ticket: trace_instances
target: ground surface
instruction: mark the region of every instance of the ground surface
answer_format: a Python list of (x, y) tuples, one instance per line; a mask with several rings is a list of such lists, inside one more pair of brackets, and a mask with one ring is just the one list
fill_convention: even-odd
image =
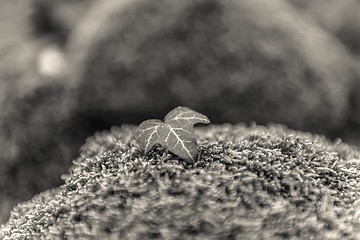
[(263, 127), (259, 126), (248, 127), (241, 125), (216, 125), (197, 130), (200, 157), (194, 165), (190, 165), (160, 147), (156, 147), (145, 157), (133, 137), (133, 127), (127, 126), (96, 134), (82, 148), (82, 152), (65, 178), (65, 183), (58, 188), (44, 192), (34, 197), (31, 201), (20, 204), (12, 211), (10, 219), (0, 230), (4, 239), (38, 238), (53, 239), (237, 239), (360, 239), (360, 174), (360, 153), (340, 142), (332, 143), (321, 137), (305, 133), (297, 132), (278, 126)]

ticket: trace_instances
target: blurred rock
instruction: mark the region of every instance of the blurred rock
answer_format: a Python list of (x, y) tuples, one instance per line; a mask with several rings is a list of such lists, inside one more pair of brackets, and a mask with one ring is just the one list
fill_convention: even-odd
[(162, 115), (174, 106), (184, 105), (205, 113), (215, 122), (224, 122), (255, 121), (260, 123), (275, 122), (283, 123), (298, 129), (312, 130), (317, 132), (341, 127), (347, 115), (350, 74), (353, 63), (341, 44), (333, 37), (310, 20), (303, 17), (284, 1), (276, 1), (269, 3), (265, 1), (185, 1), (177, 2), (161, 0), (141, 1), (107, 1), (98, 2), (74, 31), (68, 45), (69, 61), (74, 68), (74, 82), (78, 84), (79, 93), (76, 101), (79, 112), (84, 112), (96, 118), (102, 113), (106, 121), (122, 122), (124, 120), (136, 122), (148, 117)]

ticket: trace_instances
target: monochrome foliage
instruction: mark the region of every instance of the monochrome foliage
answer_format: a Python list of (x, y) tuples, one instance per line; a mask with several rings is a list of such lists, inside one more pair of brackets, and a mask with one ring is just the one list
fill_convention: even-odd
[(206, 124), (210, 123), (209, 119), (204, 115), (185, 107), (177, 107), (168, 113), (165, 117), (163, 122), (156, 119), (147, 120), (140, 124), (135, 134), (135, 137), (142, 149), (147, 153), (155, 144), (159, 144), (183, 159), (193, 163), (198, 155), (197, 143), (193, 127), (195, 124), (200, 123)]

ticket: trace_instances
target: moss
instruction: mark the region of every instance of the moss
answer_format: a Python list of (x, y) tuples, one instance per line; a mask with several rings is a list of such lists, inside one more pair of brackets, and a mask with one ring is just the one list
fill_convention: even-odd
[(67, 239), (108, 239), (112, 238), (129, 239), (187, 239), (191, 238), (218, 239), (235, 239), (240, 237), (246, 239), (310, 239), (358, 239), (360, 235), (359, 201), (360, 195), (360, 153), (342, 142), (332, 143), (320, 136), (293, 131), (280, 126), (256, 126), (248, 127), (241, 125), (222, 125), (197, 129), (200, 155), (196, 164), (191, 165), (173, 155), (160, 146), (156, 146), (145, 158), (132, 136), (134, 128), (130, 126), (114, 128), (109, 132), (98, 133), (82, 147), (81, 156), (75, 161), (68, 175), (64, 176), (65, 183), (59, 187), (37, 195), (31, 201), (20, 204), (12, 211), (9, 221), (0, 228), (4, 239), (32, 238)]

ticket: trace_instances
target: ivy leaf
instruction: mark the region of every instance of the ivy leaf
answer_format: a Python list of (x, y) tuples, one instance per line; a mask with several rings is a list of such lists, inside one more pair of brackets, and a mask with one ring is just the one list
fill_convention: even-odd
[(174, 123), (174, 124), (178, 123), (181, 125), (188, 125), (188, 124), (192, 127), (197, 123), (201, 123), (206, 124), (210, 123), (209, 119), (204, 115), (192, 110), (192, 109), (185, 107), (183, 107), (179, 106), (171, 111), (166, 115), (164, 119), (165, 123), (170, 124)]
[(185, 107), (177, 107), (168, 113), (165, 117), (164, 122), (154, 119), (148, 120), (141, 123), (135, 133), (135, 137), (141, 147), (146, 153), (157, 143), (161, 145), (178, 156), (192, 163), (194, 163), (198, 153), (197, 143), (193, 127), (195, 124), (200, 123), (206, 124), (210, 123), (209, 119), (204, 115)]
[(159, 120), (155, 119), (151, 119), (151, 120), (144, 121), (144, 122), (140, 124), (135, 134), (136, 135), (136, 139), (138, 142), (141, 148), (147, 153), (158, 141), (161, 131), (159, 131), (163, 124), (163, 122)]

